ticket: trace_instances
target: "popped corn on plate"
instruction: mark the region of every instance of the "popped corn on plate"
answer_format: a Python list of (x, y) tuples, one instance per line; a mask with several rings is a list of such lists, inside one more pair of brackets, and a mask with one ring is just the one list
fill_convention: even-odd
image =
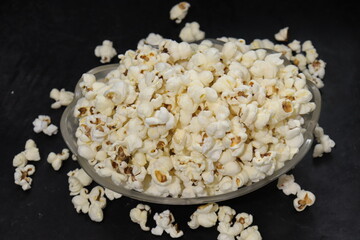
[[(194, 90), (193, 94), (189, 89), (187, 93), (182, 95), (192, 95), (191, 102), (196, 109), (190, 111), (189, 117), (196, 118), (202, 112), (207, 113), (214, 109), (213, 114), (206, 115), (208, 118), (213, 120), (207, 123), (203, 122), (199, 124), (198, 128), (202, 128), (203, 133), (198, 135), (202, 137), (198, 146), (200, 148), (207, 144), (204, 139), (209, 138), (216, 139), (217, 142), (209, 145), (212, 149), (203, 152), (204, 156), (200, 158), (206, 163), (196, 162), (194, 169), (191, 176), (195, 176), (198, 169), (202, 169), (195, 181), (194, 179), (187, 180), (182, 174), (191, 170), (180, 171), (182, 165), (188, 165), (192, 158), (199, 157), (200, 154), (190, 153), (189, 149), (197, 149), (193, 146), (182, 146), (183, 148), (187, 148), (186, 153), (190, 156), (183, 156), (183, 159), (187, 159), (186, 163), (180, 161), (180, 168), (175, 169), (172, 159), (170, 166), (167, 167), (167, 161), (170, 162), (169, 156), (180, 157), (183, 151), (178, 151), (181, 146), (173, 146), (173, 138), (176, 134), (179, 125), (184, 121), (184, 126), (179, 129), (187, 129), (188, 125), (192, 124), (191, 120), (180, 119), (175, 110), (171, 108), (171, 103), (161, 104), (155, 107), (145, 104), (139, 107), (140, 104), (134, 100), (129, 100), (125, 108), (136, 104), (136, 110), (140, 117), (136, 116), (132, 119), (144, 119), (143, 123), (135, 121), (129, 126), (124, 127), (127, 123), (132, 121), (131, 118), (123, 120), (123, 124), (119, 127), (113, 125), (109, 126), (99, 122), (108, 121), (100, 119), (108, 119), (114, 116), (113, 110), (115, 105), (111, 103), (110, 112), (105, 106), (108, 99), (119, 104), (134, 96), (146, 98), (146, 94), (147, 88), (137, 89), (142, 88), (140, 82), (138, 88), (136, 87), (124, 98), (120, 100), (115, 98), (121, 95), (117, 92), (109, 90), (109, 87), (99, 95), (97, 105), (92, 108), (87, 104), (86, 95), (90, 93), (89, 99), (95, 99), (98, 95), (91, 93), (98, 87), (103, 87), (109, 83), (118, 81), (110, 78), (116, 78), (125, 73), (132, 74), (131, 64), (125, 62), (126, 54), (130, 55), (135, 59), (134, 55), (139, 55), (137, 59), (142, 59), (141, 61), (149, 62), (154, 55), (157, 55), (152, 47), (145, 47), (144, 51), (149, 55), (141, 55), (137, 52), (133, 51), (125, 54), (122, 59), (123, 63), (117, 64), (104, 65), (91, 70), (81, 78), (75, 89), (75, 97), (73, 101), (65, 110), (62, 116), (60, 126), (62, 134), (66, 143), (72, 152), (77, 155), (79, 163), (86, 172), (99, 184), (118, 193), (138, 200), (155, 203), (175, 205), (182, 205), (197, 204), (222, 201), (241, 196), (256, 190), (264, 186), (295, 167), (295, 165), (301, 161), (309, 150), (313, 141), (313, 131), (319, 119), (321, 104), (321, 97), (318, 89), (312, 81), (307, 81), (303, 85), (296, 90), (284, 90), (285, 97), (281, 101), (283, 110), (287, 112), (288, 108), (292, 110), (295, 105), (283, 104), (293, 101), (305, 91), (308, 90), (311, 94), (306, 96), (311, 96), (304, 104), (312, 102), (316, 105), (316, 108), (304, 112), (301, 116), (303, 122), (295, 118), (290, 121), (292, 125), (300, 124), (302, 126), (293, 126), (292, 129), (287, 128), (283, 131), (290, 132), (296, 128), (299, 136), (302, 135), (302, 140), (294, 142), (295, 136), (288, 140), (290, 145), (300, 145), (298, 148), (294, 147), (293, 153), (288, 156), (289, 159), (285, 159), (280, 163), (276, 163), (274, 159), (271, 164), (263, 164), (265, 158), (271, 160), (273, 151), (268, 151), (278, 140), (270, 141), (265, 151), (261, 150), (262, 146), (257, 139), (253, 141), (254, 147), (251, 147), (251, 158), (258, 158), (262, 165), (253, 168), (253, 163), (249, 164), (252, 160), (246, 160), (247, 158), (243, 152), (247, 151), (245, 146), (240, 147), (239, 153), (236, 157), (236, 150), (234, 147), (247, 144), (247, 136), (253, 136), (252, 132), (257, 133), (268, 125), (271, 125), (271, 121), (276, 121), (277, 118), (281, 119), (272, 125), (278, 125), (284, 121), (288, 123), (285, 119), (288, 115), (280, 116), (276, 115), (269, 115), (266, 122), (257, 122), (248, 118), (243, 116), (247, 105), (242, 105), (242, 108), (236, 112), (236, 107), (230, 108), (229, 106), (230, 111), (224, 110), (220, 107), (226, 102), (231, 104), (234, 98), (226, 98), (225, 90), (221, 89), (226, 85), (226, 80), (218, 84), (214, 83), (211, 87), (208, 83), (204, 90), (194, 87), (191, 89), (199, 89), (198, 92)], [(121, 133), (122, 138), (121, 141), (108, 138), (104, 138), (105, 134), (99, 134), (98, 130), (103, 133), (103, 127), (109, 127), (110, 132), (112, 127), (116, 128), (116, 131), (125, 131), (120, 129), (125, 129), (130, 132), (139, 127), (140, 124), (146, 133), (146, 137), (138, 137), (134, 136), (133, 139), (126, 139), (130, 134), (126, 132)], [(262, 66), (266, 65), (266, 61), (280, 62), (282, 57), (275, 53), (267, 53), (268, 59), (262, 48), (256, 51), (251, 51), (256, 54), (263, 55), (256, 67), (253, 65), (254, 61), (249, 66), (252, 75), (261, 74), (265, 74), (259, 72)], [(230, 117), (235, 121), (246, 123), (244, 134), (237, 137), (237, 134), (230, 131), (231, 127), (224, 130), (216, 129), (216, 126), (226, 125), (226, 122), (220, 122), (226, 120), (228, 124), (232, 123)], [(247, 79), (252, 83), (248, 85), (244, 83), (239, 83), (243, 87), (238, 96), (245, 98), (255, 98), (251, 91), (248, 97), (244, 92), (257, 84), (257, 79)], [(189, 55), (199, 55), (209, 53), (215, 49), (208, 46), (204, 44), (197, 45), (203, 48)], [(159, 46), (160, 51), (164, 51), (158, 54), (160, 59), (167, 51), (171, 50), (171, 44), (176, 44), (171, 42), (167, 45)], [(143, 148), (143, 152), (135, 157), (136, 164), (128, 165), (130, 156), (138, 150), (141, 151)], [(165, 84), (164, 88), (168, 87), (167, 92), (173, 91), (174, 87), (177, 91), (174, 81), (170, 80)], [(115, 154), (108, 150), (102, 153), (102, 149), (106, 147), (106, 141), (109, 146), (116, 146)], [(272, 98), (271, 94), (276, 95), (273, 89), (267, 89), (266, 93), (270, 92), (266, 99), (260, 101), (267, 101)], [(218, 150), (214, 149), (217, 144), (224, 142), (229, 145)], [(86, 125), (89, 121), (101, 123), (91, 129)], [(145, 148), (146, 144), (150, 145), (155, 141), (157, 142), (155, 149)], [(199, 192), (200, 185), (197, 186), (200, 175), (201, 180), (208, 183), (201, 183), (203, 187)], [(247, 168), (247, 177), (241, 176), (241, 170)], [(254, 106), (262, 106), (259, 111), (263, 109), (266, 104), (257, 102)], [(97, 144), (89, 145), (85, 142), (97, 142), (92, 140), (98, 137)], [(214, 181), (214, 190), (203, 190), (208, 188)], [(114, 174), (107, 168), (109, 164), (115, 169)], [(181, 60), (182, 56), (179, 56), (179, 69), (185, 60)], [(222, 61), (226, 61), (226, 53), (222, 53)], [(225, 44), (224, 49), (232, 48), (230, 44)], [(213, 179), (219, 177), (220, 174), (222, 179), (217, 182)], [(128, 178), (121, 178), (120, 174), (128, 175)], [(221, 78), (224, 73), (219, 73), (217, 80)], [(215, 103), (223, 101), (215, 107), (211, 103)], [(205, 162), (211, 159), (211, 167)], [(266, 134), (258, 136), (260, 138), (266, 138)], [(149, 134), (151, 128), (158, 128)], [(109, 160), (113, 153), (115, 160)], [(279, 141), (287, 141), (281, 139), (286, 136), (281, 136)], [(92, 85), (87, 85), (86, 81), (90, 81)], [(198, 130), (191, 130), (193, 135)], [(121, 83), (122, 88), (128, 85)], [(165, 157), (161, 158), (161, 154), (168, 155)], [(184, 48), (180, 54), (180, 55), (185, 53)], [(286, 69), (282, 64), (281, 70)], [(163, 132), (164, 137), (158, 136)], [(208, 126), (215, 126), (215, 130)], [(202, 99), (206, 98), (206, 94), (208, 94), (207, 100)], [(121, 118), (121, 113), (116, 118)], [(215, 88), (215, 91), (212, 90), (208, 88)], [(290, 92), (291, 96), (285, 95)], [(212, 102), (207, 105), (206, 101)], [(123, 66), (127, 64), (126, 70)], [(218, 116), (222, 114), (227, 117)], [(232, 154), (225, 154), (226, 151)], [(159, 68), (166, 66), (163, 66), (156, 66)], [(149, 112), (149, 108), (154, 108)], [(124, 157), (119, 160), (119, 156)], [(140, 180), (137, 177), (141, 175)], [(153, 91), (150, 95), (155, 94)], [(199, 105), (196, 101), (201, 102)], [(172, 146), (171, 151), (168, 149)], [(295, 92), (299, 92), (297, 96)], [(217, 95), (221, 95), (222, 99)], [(103, 96), (107, 96), (105, 100)], [(235, 110), (236, 114), (232, 114)], [(167, 159), (165, 160), (159, 160), (157, 159)], [(302, 133), (299, 132), (302, 128)], [(232, 152), (227, 149), (232, 149)], [(238, 169), (238, 172), (233, 173)], [(171, 61), (178, 61), (173, 59)], [(243, 99), (238, 101), (245, 101)], [(279, 66), (284, 62), (281, 62)]]

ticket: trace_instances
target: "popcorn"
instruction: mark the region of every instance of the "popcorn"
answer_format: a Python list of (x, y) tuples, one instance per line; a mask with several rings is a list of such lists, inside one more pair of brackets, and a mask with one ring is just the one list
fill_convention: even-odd
[(112, 42), (108, 40), (105, 40), (101, 43), (103, 44), (96, 47), (94, 52), (96, 57), (100, 57), (101, 58), (100, 62), (102, 63), (106, 63), (110, 62), (113, 57), (117, 54), (116, 50), (113, 47), (113, 42)]
[[(199, 44), (173, 41), (154, 34), (150, 34), (147, 38), (140, 41), (137, 50), (130, 50), (119, 56), (120, 63), (118, 68), (99, 81), (91, 74), (84, 74), (80, 85), (83, 96), (76, 104), (74, 114), (79, 120), (79, 126), (75, 134), (78, 140), (78, 154), (87, 159), (101, 177), (110, 177), (115, 184), (151, 195), (188, 198), (226, 193), (262, 180), (284, 166), (298, 151), (303, 142), (304, 120), (301, 116), (314, 110), (316, 106), (306, 85), (307, 80), (320, 83), (324, 64), (317, 59), (310, 63), (310, 56), (315, 57), (312, 44), (305, 43), (302, 50), (299, 42), (293, 42), (289, 45), (275, 44), (267, 39), (256, 39), (248, 46), (244, 39), (220, 38), (226, 44), (221, 48), (206, 39)], [(73, 194), (78, 193), (83, 185), (71, 179)], [(272, 49), (279, 52), (272, 54), (262, 48)], [(291, 65), (286, 62), (283, 55), (293, 61)], [(297, 55), (293, 57), (293, 50)]]
[(175, 21), (177, 24), (181, 23), (182, 20), (186, 17), (188, 10), (190, 6), (190, 4), (186, 2), (180, 2), (180, 3), (173, 6), (170, 11), (170, 19)]
[(83, 169), (75, 169), (75, 170), (68, 172), (67, 176), (68, 176), (69, 189), (70, 193), (71, 196), (78, 195), (83, 187), (87, 186), (91, 184), (92, 180)]
[(162, 107), (159, 110), (155, 112), (154, 117), (148, 118), (145, 119), (145, 122), (149, 127), (159, 125), (165, 125), (165, 128), (168, 130), (172, 129), (174, 127), (175, 123), (175, 119), (174, 117), (166, 108)]
[(235, 210), (227, 206), (221, 206), (219, 207), (218, 216), (218, 220), (221, 222), (230, 223), (233, 218), (234, 217), (236, 213)]
[(120, 194), (109, 189), (105, 188), (105, 191), (104, 192), (106, 197), (111, 201), (115, 199), (118, 199), (122, 197), (122, 194)]
[[(222, 240), (234, 240), (235, 238), (239, 239), (243, 230), (244, 229), (251, 225), (253, 221), (253, 218), (251, 214), (243, 213), (237, 214), (236, 217), (235, 214), (236, 214), (235, 210), (227, 206), (221, 206), (219, 209), (218, 215), (219, 223), (217, 229), (219, 232), (217, 239)], [(236, 220), (234, 221), (233, 222), (234, 215)]]
[(62, 153), (58, 154), (51, 152), (49, 154), (47, 158), (47, 162), (51, 164), (54, 170), (57, 171), (61, 168), (62, 164), (62, 161), (67, 160), (69, 158), (70, 154), (69, 155), (69, 150), (65, 148), (65, 149), (62, 150)]
[(27, 163), (28, 161), (24, 153), (22, 152), (18, 154), (13, 158), (13, 167), (24, 167)]
[(293, 51), (297, 53), (300, 53), (301, 49), (301, 46), (300, 41), (294, 40), (292, 42), (288, 44), (288, 47)]
[(161, 35), (153, 33), (150, 33), (147, 37), (146, 39), (142, 39), (138, 44), (138, 46), (143, 46), (141, 45), (146, 44), (154, 46), (158, 46), (164, 39)]
[(324, 132), (323, 128), (319, 126), (319, 124), (318, 123), (314, 130), (314, 134), (317, 142), (319, 143), (315, 145), (313, 153), (313, 157), (322, 157), (323, 153), (327, 153), (331, 152), (332, 148), (335, 147), (335, 143), (329, 136), (324, 134)]
[(150, 228), (146, 226), (146, 224), (148, 216), (151, 212), (150, 206), (142, 204), (138, 204), (136, 207), (136, 208), (131, 209), (130, 213), (130, 217), (131, 219), (134, 223), (138, 223), (143, 231), (149, 231), (150, 229)]
[(30, 176), (34, 174), (35, 170), (35, 166), (30, 164), (23, 166), (16, 167), (14, 175), (15, 184), (21, 186), (24, 191), (31, 189), (32, 179)]
[(198, 41), (204, 39), (205, 35), (205, 32), (200, 30), (200, 26), (199, 23), (195, 22), (190, 22), (192, 23), (186, 23), (186, 24), (182, 30), (180, 32), (179, 36), (182, 41), (187, 42), (191, 42)]
[(321, 79), (323, 79), (325, 74), (325, 70), (326, 64), (323, 60), (315, 60), (310, 64), (308, 66), (309, 72), (312, 76), (313, 77), (317, 77)]
[(38, 133), (42, 132), (50, 136), (54, 134), (57, 134), (58, 129), (56, 125), (51, 124), (51, 120), (49, 116), (43, 115), (39, 115), (33, 122), (34, 128), (34, 132)]
[(89, 196), (90, 205), (88, 214), (91, 220), (97, 222), (101, 222), (103, 219), (103, 213), (102, 209), (106, 206), (106, 199), (104, 196), (104, 190), (102, 187), (98, 186), (92, 189), (88, 196)]
[(18, 154), (13, 158), (13, 166), (16, 167), (24, 167), (28, 162), (29, 161), (39, 161), (40, 159), (39, 149), (37, 147), (35, 142), (31, 139), (29, 139), (28, 141), (27, 139), (25, 146), (25, 150)]
[(239, 237), (237, 237), (237, 240), (261, 240), (262, 238), (257, 226), (251, 226), (253, 227), (249, 227), (242, 231)]
[(84, 188), (82, 188), (79, 193), (79, 195), (77, 195), (72, 198), (72, 202), (74, 206), (75, 210), (76, 208), (77, 213), (79, 213), (81, 212), (85, 214), (89, 212), (90, 203), (89, 202), (88, 190)]
[(183, 231), (179, 230), (177, 224), (173, 224), (175, 220), (174, 216), (172, 214), (169, 210), (166, 210), (159, 214), (155, 213), (154, 217), (153, 217), (156, 222), (156, 227), (151, 229), (151, 233), (155, 235), (160, 236), (162, 235), (164, 231), (169, 234), (171, 238), (178, 238), (182, 236), (183, 235)]
[(286, 27), (282, 29), (281, 28), (279, 32), (274, 35), (275, 39), (278, 41), (279, 41), (283, 42), (288, 40), (288, 31), (289, 27)]
[(314, 194), (308, 191), (302, 190), (297, 193), (297, 197), (293, 202), (295, 208), (298, 212), (302, 211), (308, 206), (310, 206), (314, 204), (315, 200), (316, 199)]
[(207, 228), (209, 228), (215, 225), (217, 221), (218, 218), (216, 212), (217, 212), (219, 208), (217, 204), (215, 203), (210, 203), (208, 204), (199, 206), (197, 209), (190, 217), (191, 220), (188, 222), (188, 226), (192, 229), (196, 229), (200, 226)]
[(223, 222), (219, 222), (217, 229), (220, 233), (217, 238), (219, 240), (235, 240), (235, 236), (239, 235), (242, 232), (243, 228), (241, 223), (236, 221), (231, 226), (231, 223)]
[(244, 229), (250, 226), (253, 222), (253, 216), (250, 214), (242, 212), (242, 213), (237, 214), (235, 218), (236, 218), (236, 221), (242, 224), (243, 229)]
[(65, 91), (65, 89), (61, 89), (60, 92), (58, 89), (54, 88), (53, 88), (50, 93), (50, 98), (54, 99), (55, 101), (56, 102), (51, 105), (51, 108), (56, 109), (60, 108), (62, 106), (66, 106), (70, 104), (73, 101), (74, 95), (75, 94), (69, 91)]
[(293, 175), (287, 175), (285, 174), (279, 177), (277, 185), (278, 189), (283, 191), (284, 193), (284, 194), (288, 195), (292, 194), (295, 195), (301, 190), (300, 186), (296, 183)]

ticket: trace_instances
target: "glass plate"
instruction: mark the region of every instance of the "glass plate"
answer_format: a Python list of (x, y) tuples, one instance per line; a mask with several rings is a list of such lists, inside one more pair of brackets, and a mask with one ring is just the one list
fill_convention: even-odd
[[(311, 82), (307, 80), (307, 85), (313, 96), (312, 100), (316, 105), (316, 109), (311, 113), (303, 116), (305, 121), (303, 126), (306, 130), (304, 133), (304, 144), (299, 148), (299, 152), (290, 160), (286, 161), (284, 167), (276, 171), (270, 176), (248, 186), (244, 186), (235, 191), (219, 195), (191, 198), (183, 198), (161, 197), (150, 195), (132, 190), (127, 189), (120, 185), (116, 185), (109, 177), (102, 177), (98, 175), (93, 167), (88, 163), (87, 159), (80, 156), (77, 151), (77, 138), (75, 137), (75, 133), (78, 126), (78, 119), (73, 114), (76, 103), (82, 96), (81, 90), (79, 86), (80, 79), (75, 89), (75, 96), (73, 101), (63, 112), (60, 124), (61, 133), (68, 147), (77, 157), (80, 165), (95, 182), (104, 187), (128, 197), (142, 201), (161, 204), (174, 205), (185, 205), (200, 204), (212, 202), (219, 202), (238, 197), (254, 191), (264, 186), (277, 179), (278, 177), (292, 169), (302, 160), (311, 147), (313, 140), (313, 131), (318, 121), (321, 107), (321, 96), (317, 87)], [(93, 74), (94, 74), (97, 79), (102, 79), (110, 72), (118, 67), (118, 64), (110, 64), (97, 67), (87, 72)]]

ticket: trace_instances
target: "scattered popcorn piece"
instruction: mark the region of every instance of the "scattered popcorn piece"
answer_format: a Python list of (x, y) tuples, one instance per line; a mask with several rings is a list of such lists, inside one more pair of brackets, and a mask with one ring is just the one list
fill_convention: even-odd
[(74, 154), (73, 153), (71, 157), (73, 161), (77, 161), (78, 159), (76, 155)]
[(243, 212), (238, 214), (237, 214), (235, 218), (236, 218), (236, 221), (240, 222), (242, 224), (243, 228), (244, 229), (251, 225), (253, 222), (253, 216), (250, 214)]
[(105, 208), (106, 204), (106, 199), (104, 196), (105, 192), (103, 188), (99, 186), (95, 186), (91, 191), (88, 196), (89, 196), (90, 205), (88, 214), (91, 220), (97, 222), (101, 222), (103, 219), (103, 210), (101, 209)]
[(150, 228), (146, 226), (147, 220), (148, 217), (151, 212), (150, 206), (142, 204), (138, 204), (136, 207), (136, 208), (131, 209), (130, 213), (130, 217), (131, 219), (134, 223), (138, 223), (143, 231), (149, 231), (150, 229)]
[(186, 23), (186, 24), (182, 30), (180, 32), (179, 36), (182, 41), (187, 42), (191, 42), (198, 41), (204, 39), (205, 35), (205, 32), (200, 30), (200, 26), (199, 23), (195, 22), (191, 22), (193, 23)]
[(108, 40), (104, 40), (102, 43), (102, 45), (97, 46), (95, 49), (95, 56), (100, 57), (101, 57), (100, 63), (106, 63), (110, 62), (113, 57), (117, 54), (116, 50), (113, 47), (113, 42)]
[(85, 214), (89, 212), (90, 203), (89, 202), (88, 190), (84, 188), (82, 188), (79, 193), (79, 195), (77, 195), (72, 198), (72, 202), (74, 206), (74, 207), (79, 214), (80, 212), (80, 211)]
[(252, 226), (247, 228), (241, 232), (240, 236), (237, 237), (237, 240), (261, 240), (262, 238), (257, 226)]
[(274, 35), (275, 39), (278, 41), (284, 42), (288, 40), (288, 31), (289, 27), (284, 27), (286, 28), (282, 28), (279, 32)]
[(43, 128), (43, 133), (45, 133), (45, 134), (50, 136), (53, 135), (57, 134), (58, 130), (58, 127), (53, 124), (50, 124), (49, 126), (44, 129)]
[(74, 93), (73, 93), (69, 91), (65, 91), (65, 89), (61, 89), (60, 92), (58, 89), (54, 88), (53, 88), (50, 93), (50, 98), (54, 99), (55, 101), (56, 102), (51, 105), (51, 108), (56, 109), (60, 108), (62, 106), (66, 106), (70, 104), (73, 101), (74, 97)]
[(180, 2), (180, 3), (173, 6), (170, 11), (170, 19), (175, 21), (177, 24), (181, 23), (182, 20), (186, 17), (188, 10), (190, 6), (190, 4), (186, 2)]
[(330, 153), (333, 147), (335, 147), (335, 142), (331, 139), (330, 139), (329, 135), (325, 135), (324, 132), (323, 128), (319, 126), (319, 124), (318, 123), (314, 130), (314, 134), (318, 144), (315, 145), (313, 153), (313, 157), (322, 157), (323, 155), (323, 153)]
[(297, 197), (293, 202), (295, 209), (300, 212), (301, 211), (302, 211), (308, 206), (310, 206), (314, 204), (315, 200), (316, 199), (314, 194), (309, 191), (302, 190), (297, 193)]
[(166, 210), (159, 214), (155, 213), (154, 217), (153, 217), (156, 222), (156, 227), (151, 229), (151, 233), (155, 235), (161, 236), (162, 235), (164, 231), (169, 234), (172, 238), (178, 238), (182, 236), (183, 235), (183, 231), (179, 230), (177, 224), (173, 224), (175, 220), (174, 216), (172, 214), (169, 210)]
[(219, 232), (219, 234), (217, 238), (219, 240), (235, 240), (235, 237), (241, 233), (243, 229), (242, 225), (241, 223), (236, 221), (231, 226), (231, 223), (221, 222), (219, 222), (217, 229)]
[(50, 136), (54, 134), (57, 134), (58, 130), (57, 126), (51, 124), (51, 120), (49, 116), (43, 115), (39, 115), (33, 122), (34, 128), (34, 132), (38, 133), (42, 132)]
[(57, 171), (61, 168), (62, 164), (62, 162), (68, 159), (70, 155), (69, 153), (69, 149), (66, 149), (66, 148), (62, 150), (62, 153), (57, 154), (53, 152), (50, 152), (47, 158), (47, 162), (51, 164), (54, 170)]
[[(208, 204), (199, 206), (197, 209), (190, 217), (191, 220), (188, 222), (188, 226), (192, 229), (196, 229), (200, 226), (207, 228), (209, 228), (215, 225), (218, 219), (218, 217), (216, 213), (217, 212), (219, 208), (217, 204), (215, 203), (210, 203)], [(225, 213), (221, 216), (225, 218)]]
[(24, 167), (27, 163), (28, 161), (24, 153), (25, 152), (22, 152), (18, 154), (13, 158), (13, 167)]
[(43, 131), (51, 122), (51, 120), (49, 116), (43, 115), (39, 115), (33, 122), (34, 128), (34, 132), (39, 133)]
[(235, 210), (227, 206), (220, 206), (219, 208), (218, 215), (218, 219), (220, 222), (224, 222), (228, 223), (232, 220), (236, 213)]
[(26, 141), (24, 154), (25, 154), (26, 159), (29, 161), (39, 161), (40, 159), (39, 149), (37, 147), (36, 143), (31, 139), (30, 139)]
[(90, 177), (82, 168), (80, 169), (77, 168), (77, 169), (71, 171), (67, 173), (68, 177), (69, 188), (70, 194), (71, 196), (78, 195), (83, 187), (91, 184), (92, 180)]
[(28, 176), (30, 176), (33, 175), (35, 171), (35, 166), (30, 164), (23, 166), (16, 167), (14, 175), (15, 184), (20, 185), (24, 191), (29, 190), (31, 187), (32, 182), (32, 178)]
[(115, 199), (118, 199), (122, 197), (122, 194), (120, 194), (109, 189), (105, 188), (105, 196), (111, 201)]
[(289, 195), (291, 194), (296, 195), (301, 189), (299, 185), (299, 184), (296, 183), (293, 175), (291, 175), (283, 174), (283, 175), (279, 177), (277, 185), (278, 189), (283, 191), (285, 193), (283, 194)]
[(24, 167), (28, 162), (29, 161), (39, 161), (40, 159), (39, 149), (37, 147), (35, 142), (31, 139), (29, 139), (28, 141), (27, 139), (25, 146), (25, 150), (18, 154), (13, 158), (13, 166), (16, 167)]

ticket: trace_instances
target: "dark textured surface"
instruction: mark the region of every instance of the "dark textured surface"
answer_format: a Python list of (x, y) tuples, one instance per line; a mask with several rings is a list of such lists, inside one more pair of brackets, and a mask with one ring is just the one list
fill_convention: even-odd
[[(317, 198), (315, 205), (298, 214), (292, 206), (292, 199), (276, 189), (276, 183), (270, 184), (262, 189), (243, 197), (222, 203), (231, 206), (238, 212), (244, 211), (254, 214), (254, 224), (258, 225), (264, 239), (360, 239), (360, 193), (359, 126), (360, 114), (359, 29), (360, 9), (344, 2), (320, 4), (296, 4), (292, 1), (277, 2), (245, 1), (190, 1), (192, 6), (186, 19), (180, 26), (169, 20), (168, 12), (176, 1), (90, 1), (74, 3), (37, 1), (0, 1), (0, 93), (1, 102), (0, 233), (0, 239), (169, 239), (167, 235), (156, 237), (140, 230), (139, 226), (129, 220), (129, 210), (139, 202), (124, 197), (108, 204), (104, 211), (105, 218), (102, 223), (94, 223), (85, 215), (76, 213), (69, 197), (66, 173), (79, 165), (69, 159), (57, 173), (45, 160), (50, 151), (59, 152), (65, 145), (60, 134), (50, 137), (32, 132), (32, 121), (40, 114), (49, 114), (57, 126), (63, 109), (56, 110), (50, 109), (51, 99), (47, 96), (53, 87), (72, 90), (82, 73), (100, 64), (92, 50), (105, 39), (112, 40), (118, 52), (123, 53), (126, 49), (135, 48), (138, 40), (153, 32), (175, 39), (185, 22), (198, 21), (208, 37), (231, 36), (243, 38), (249, 42), (255, 38), (271, 38), (281, 27), (290, 26), (291, 39), (303, 41), (311, 39), (322, 59), (327, 62), (325, 86), (322, 90), (323, 104), (320, 124), (337, 144), (332, 153), (313, 160), (310, 153), (293, 171), (297, 181), (303, 188), (313, 191)], [(42, 160), (34, 163), (36, 168), (31, 191), (23, 192), (13, 181), (14, 169), (11, 164), (13, 156), (24, 149), (25, 140), (33, 138), (40, 149)], [(170, 208), (184, 233), (183, 239), (217, 239), (216, 228), (191, 230), (185, 225), (196, 206), (166, 206), (150, 204), (154, 213)], [(155, 223), (149, 219), (149, 223), (152, 227)]]

